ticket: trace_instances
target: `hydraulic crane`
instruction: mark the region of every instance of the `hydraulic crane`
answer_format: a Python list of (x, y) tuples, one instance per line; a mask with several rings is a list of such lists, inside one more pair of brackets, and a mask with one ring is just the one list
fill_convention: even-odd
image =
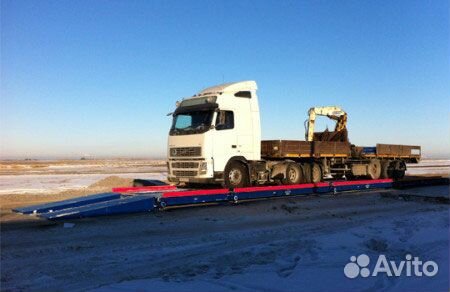
[(324, 106), (322, 107), (313, 107), (309, 109), (308, 113), (309, 117), (306, 123), (305, 135), (306, 135), (305, 139), (310, 142), (314, 140), (314, 132), (316, 116), (326, 116), (331, 119), (336, 121), (334, 132), (341, 132), (346, 130), (347, 118), (347, 113), (341, 108), (337, 106)]

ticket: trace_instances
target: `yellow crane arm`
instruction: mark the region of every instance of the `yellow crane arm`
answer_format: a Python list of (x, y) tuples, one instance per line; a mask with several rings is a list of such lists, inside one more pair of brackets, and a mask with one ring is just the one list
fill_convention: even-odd
[(340, 131), (346, 128), (347, 120), (347, 113), (341, 108), (337, 106), (325, 106), (321, 107), (313, 107), (309, 109), (308, 113), (309, 117), (307, 123), (307, 127), (305, 135), (306, 141), (313, 141), (314, 133), (315, 122), (316, 116), (325, 116), (336, 121), (335, 131)]

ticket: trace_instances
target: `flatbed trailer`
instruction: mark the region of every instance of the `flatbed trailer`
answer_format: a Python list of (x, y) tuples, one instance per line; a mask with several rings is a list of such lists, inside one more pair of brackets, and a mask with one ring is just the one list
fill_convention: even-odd
[[(170, 185), (144, 186), (112, 189), (112, 192), (85, 196), (62, 201), (24, 207), (12, 210), (21, 214), (37, 216), (44, 219), (55, 221), (63, 221), (71, 219), (111, 215), (161, 211), (172, 208), (199, 206), (215, 204), (235, 204), (240, 202), (267, 199), (330, 194), (335, 195), (351, 191), (364, 191), (378, 189), (401, 188), (402, 184), (391, 179), (340, 181), (292, 185), (261, 186), (230, 189), (221, 188), (217, 189), (204, 189), (200, 190), (180, 189)], [(413, 186), (439, 184), (448, 184), (448, 179), (422, 178)], [(407, 186), (411, 186), (411, 180), (409, 180)]]
[(297, 158), (331, 158), (342, 157), (340, 158), (367, 159), (377, 158), (384, 159), (402, 159), (409, 163), (416, 163), (420, 160), (421, 154), (421, 146), (385, 144), (378, 144), (374, 147), (358, 147), (353, 145), (348, 142), (318, 141), (280, 140), (263, 140), (261, 143), (261, 155), (264, 159)]
[(261, 143), (261, 157), (265, 159), (303, 158), (329, 158), (338, 157), (351, 158), (351, 144), (347, 142), (316, 141), (308, 142), (310, 141), (288, 140), (263, 140)]
[(363, 177), (370, 177), (371, 179), (386, 178), (391, 178), (398, 179), (404, 176), (406, 169), (406, 163), (418, 163), (421, 156), (421, 147), (409, 145), (378, 144), (374, 147), (359, 147), (352, 144), (347, 141), (309, 141), (287, 140), (265, 140), (261, 142), (261, 157), (266, 160), (276, 160), (280, 161), (289, 159), (298, 163), (302, 163), (303, 173), (311, 173), (310, 177), (306, 179), (315, 182), (320, 181), (324, 175), (330, 175), (338, 179), (345, 176), (350, 178)]

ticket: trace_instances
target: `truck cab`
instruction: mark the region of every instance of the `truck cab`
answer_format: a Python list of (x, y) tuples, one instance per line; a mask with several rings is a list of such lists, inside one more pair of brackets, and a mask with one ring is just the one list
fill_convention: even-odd
[[(224, 170), (232, 163), (241, 161), (244, 166), (247, 161), (257, 161), (261, 159), (261, 132), (258, 100), (256, 92), (257, 86), (256, 81), (244, 81), (233, 83), (228, 83), (207, 88), (189, 98), (185, 98), (176, 103), (176, 109), (172, 115), (173, 119), (168, 138), (168, 180), (172, 182), (192, 184), (199, 183), (222, 183), (224, 179)], [(233, 175), (238, 176), (243, 174), (236, 173)]]

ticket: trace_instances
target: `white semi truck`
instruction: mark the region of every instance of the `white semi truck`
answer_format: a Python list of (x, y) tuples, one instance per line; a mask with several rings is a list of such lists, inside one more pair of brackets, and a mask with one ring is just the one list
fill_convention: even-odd
[[(317, 107), (310, 109), (306, 132), (306, 141), (278, 140), (261, 141), (261, 131), (259, 107), (257, 93), (257, 85), (255, 80), (224, 84), (207, 88), (196, 94), (177, 103), (168, 140), (168, 180), (175, 183), (196, 184), (220, 183), (231, 188), (271, 183), (294, 184), (320, 181), (326, 176), (337, 178), (369, 177), (373, 179), (384, 178), (403, 178), (406, 168), (406, 162), (418, 162), (421, 154), (420, 146), (378, 144), (374, 147), (358, 147), (349, 143), (346, 128), (347, 114), (338, 107)], [(326, 116), (336, 121), (335, 131), (314, 132), (314, 123), (316, 114)]]

